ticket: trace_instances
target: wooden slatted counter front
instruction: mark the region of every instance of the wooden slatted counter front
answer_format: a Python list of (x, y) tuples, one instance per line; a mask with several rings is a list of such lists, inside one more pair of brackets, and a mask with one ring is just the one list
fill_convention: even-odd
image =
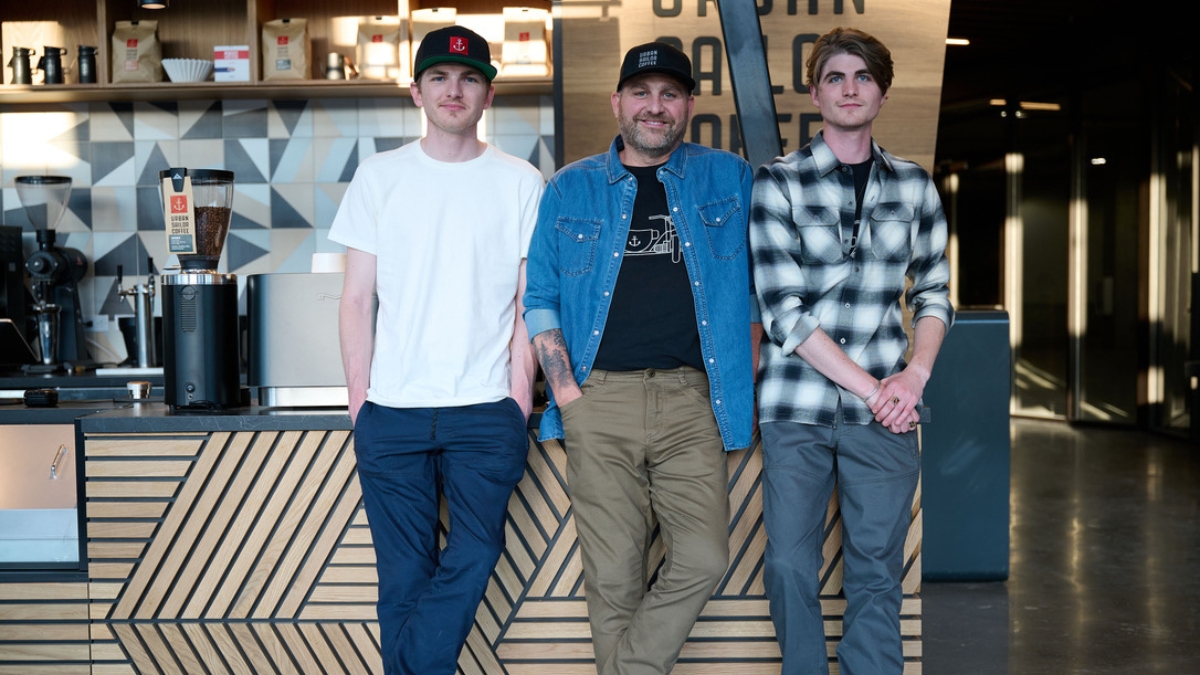
[[(96, 675), (144, 673), (382, 673), (375, 611), (376, 585), (373, 551), (357, 480), (349, 421), (345, 414), (285, 413), (256, 409), (230, 414), (170, 414), (162, 404), (142, 404), (81, 419), (85, 451), (90, 672)], [(495, 571), (458, 667), (463, 675), (587, 675), (594, 674), (578, 550), (565, 479), (565, 454), (558, 443), (537, 443), (532, 432), (528, 468), (510, 503), (506, 551)], [(780, 666), (762, 583), (761, 455), (757, 450), (730, 454), (731, 566), (684, 648), (676, 674), (703, 674), (776, 675)], [(903, 624), (907, 675), (921, 673), (920, 576), (920, 493), (908, 539)], [(831, 506), (827, 531), (823, 605), (831, 659), (841, 630), (839, 518)], [(13, 591), (0, 584), (0, 673), (34, 672), (4, 665), (6, 606), (28, 608), (38, 600), (6, 605)], [(40, 649), (53, 651), (55, 632), (47, 632)], [(73, 632), (62, 643), (80, 647)], [(661, 561), (662, 547), (658, 540), (653, 555)], [(46, 585), (47, 599), (59, 592)]]

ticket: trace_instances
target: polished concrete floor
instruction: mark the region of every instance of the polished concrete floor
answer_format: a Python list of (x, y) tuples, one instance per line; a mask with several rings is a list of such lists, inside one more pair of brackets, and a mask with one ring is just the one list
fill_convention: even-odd
[(922, 584), (925, 675), (1200, 675), (1200, 446), (1138, 431), (1072, 427), (1063, 423), (1017, 420), (1012, 424), (1011, 533), (1010, 576), (1006, 582)]

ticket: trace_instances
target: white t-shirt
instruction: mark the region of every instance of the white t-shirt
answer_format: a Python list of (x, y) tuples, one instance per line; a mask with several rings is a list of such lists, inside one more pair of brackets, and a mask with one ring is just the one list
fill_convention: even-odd
[(531, 164), (488, 146), (481, 156), (468, 162), (446, 163), (427, 156), (417, 141), (394, 150), (373, 155), (360, 164), (335, 217), (328, 239), (376, 256), (378, 309), (374, 349), (367, 399), (379, 405), (397, 408), (460, 406), (497, 401), (510, 395), (510, 344), (513, 331), (520, 263), (526, 256), (544, 183), (542, 176)]

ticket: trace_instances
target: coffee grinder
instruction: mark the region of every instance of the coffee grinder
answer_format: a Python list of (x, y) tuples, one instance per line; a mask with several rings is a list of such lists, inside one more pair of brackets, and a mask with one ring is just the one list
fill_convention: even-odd
[(77, 285), (88, 270), (88, 262), (80, 251), (56, 246), (56, 228), (66, 208), (71, 190), (72, 179), (62, 176), (17, 176), (15, 180), (17, 195), (35, 231), (38, 248), (26, 259), (25, 268), (29, 275), (34, 298), (33, 312), (37, 320), (41, 364), (27, 366), (26, 370), (46, 372), (62, 369), (65, 365), (71, 368), (90, 364)]
[(162, 275), (161, 294), (163, 319), (164, 401), (174, 409), (222, 409), (246, 405), (249, 391), (240, 387), (238, 328), (238, 291), (236, 275), (219, 273), (217, 269), (231, 220), (235, 173), (228, 171), (172, 168), (159, 172), (166, 224), (168, 252), (178, 254), (180, 268)]

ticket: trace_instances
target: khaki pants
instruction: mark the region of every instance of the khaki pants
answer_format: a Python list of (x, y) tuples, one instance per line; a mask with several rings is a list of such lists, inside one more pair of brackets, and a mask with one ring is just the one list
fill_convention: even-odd
[[(697, 617), (727, 569), (729, 515), (726, 458), (713, 414), (705, 374), (692, 368), (622, 372), (594, 371), (582, 388), (585, 395), (562, 409), (570, 496), (581, 549), (587, 602), (597, 669), (601, 675), (648, 675), (669, 673)], [(649, 547), (656, 519), (666, 546), (666, 558), (653, 584), (647, 589)]]

